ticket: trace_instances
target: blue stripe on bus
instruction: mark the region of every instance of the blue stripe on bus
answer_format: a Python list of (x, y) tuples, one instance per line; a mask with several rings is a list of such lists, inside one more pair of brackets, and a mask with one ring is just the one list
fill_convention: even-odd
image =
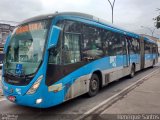
[(145, 60), (151, 60), (156, 59), (156, 54), (145, 54)]

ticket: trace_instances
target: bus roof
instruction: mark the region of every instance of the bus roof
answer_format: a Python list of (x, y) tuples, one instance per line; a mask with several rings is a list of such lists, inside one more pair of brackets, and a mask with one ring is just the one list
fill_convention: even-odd
[(25, 24), (26, 23), (35, 21), (40, 20), (51, 18), (58, 16), (68, 15), (73, 16), (81, 17), (89, 19), (93, 19), (93, 16), (91, 15), (86, 14), (82, 13), (74, 12), (60, 12), (62, 13), (55, 12), (57, 13), (42, 15), (30, 18), (21, 22), (20, 24)]
[(94, 21), (107, 26), (120, 31), (123, 32), (123, 33), (136, 38), (140, 38), (143, 37), (144, 39), (145, 40), (153, 43), (157, 43), (156, 42), (146, 37), (144, 37), (136, 33), (132, 32), (129, 31), (122, 28), (118, 26), (116, 26), (104, 20), (99, 18), (92, 15), (82, 13), (76, 12), (60, 12), (62, 13), (57, 12), (56, 13), (43, 15), (38, 16), (30, 18), (21, 22), (19, 25), (24, 24), (30, 22), (36, 21), (38, 20), (49, 19), (53, 18), (57, 16), (62, 16), (66, 15), (79, 17), (84, 19), (88, 19), (89, 20)]
[(154, 40), (150, 39), (151, 38), (144, 37), (144, 40), (149, 42), (157, 44)]

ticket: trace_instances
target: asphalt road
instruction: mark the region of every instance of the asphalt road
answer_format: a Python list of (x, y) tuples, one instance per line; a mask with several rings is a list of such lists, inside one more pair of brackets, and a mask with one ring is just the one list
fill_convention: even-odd
[(35, 119), (44, 120), (48, 120), (52, 119), (53, 120), (64, 119), (68, 119), (68, 120), (77, 118), (78, 117), (94, 107), (102, 102), (120, 91), (138, 80), (156, 69), (160, 66), (160, 63), (153, 68), (149, 68), (144, 70), (137, 73), (135, 77), (131, 79), (127, 77), (121, 79), (110, 84), (102, 89), (97, 96), (90, 98), (89, 98), (85, 95), (80, 96), (74, 99), (64, 103), (57, 106), (45, 109), (30, 108), (30, 107), (19, 106), (6, 100), (0, 101), (0, 119), (2, 119), (4, 117), (13, 117), (21, 119), (28, 119), (30, 120)]

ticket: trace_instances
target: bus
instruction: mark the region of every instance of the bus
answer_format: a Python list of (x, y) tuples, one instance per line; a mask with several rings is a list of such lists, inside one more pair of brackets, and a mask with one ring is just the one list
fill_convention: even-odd
[(4, 96), (10, 101), (19, 105), (41, 108), (46, 108), (54, 106), (74, 98), (81, 95), (86, 94), (90, 97), (95, 96), (101, 88), (105, 86), (109, 83), (125, 76), (135, 77), (134, 76), (136, 72), (148, 67), (153, 67), (158, 61), (158, 48), (156, 42), (136, 34), (112, 25), (102, 20), (91, 15), (73, 12), (66, 12), (62, 13), (57, 13), (46, 15), (44, 15), (28, 19), (19, 24), (8, 38), (4, 48), (5, 56), (2, 71), (2, 87)]

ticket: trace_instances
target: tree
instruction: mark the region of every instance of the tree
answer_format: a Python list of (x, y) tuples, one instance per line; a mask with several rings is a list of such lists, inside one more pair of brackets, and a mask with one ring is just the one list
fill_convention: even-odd
[(158, 30), (160, 27), (160, 15), (156, 17), (156, 26)]
[[(158, 16), (153, 20), (157, 21), (155, 22), (155, 26), (158, 30), (160, 27), (160, 15)], [(160, 11), (160, 8), (156, 8), (156, 11)]]

